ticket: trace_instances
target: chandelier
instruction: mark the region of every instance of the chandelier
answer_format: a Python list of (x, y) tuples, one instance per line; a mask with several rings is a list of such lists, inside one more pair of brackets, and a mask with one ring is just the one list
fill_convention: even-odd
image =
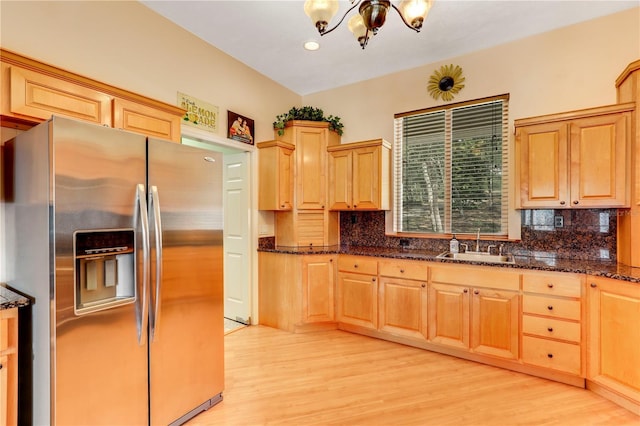
[(433, 0), (402, 0), (397, 7), (388, 0), (350, 0), (351, 5), (335, 26), (327, 29), (329, 23), (338, 10), (338, 0), (305, 0), (304, 11), (311, 19), (321, 36), (329, 33), (339, 26), (350, 12), (357, 7), (359, 13), (352, 16), (348, 22), (348, 27), (364, 50), (372, 34), (376, 35), (379, 29), (384, 25), (387, 13), (390, 7), (396, 10), (406, 26), (419, 33), (425, 18), (431, 7)]

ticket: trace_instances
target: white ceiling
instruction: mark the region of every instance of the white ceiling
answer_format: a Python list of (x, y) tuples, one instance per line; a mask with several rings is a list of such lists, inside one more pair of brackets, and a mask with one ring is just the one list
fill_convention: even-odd
[[(300, 95), (305, 95), (444, 60), (475, 51), (630, 8), (640, 6), (640, 0), (435, 0), (421, 32), (416, 33), (406, 28), (394, 10), (389, 11), (385, 25), (363, 51), (347, 27), (347, 19), (333, 32), (321, 37), (303, 10), (304, 0), (256, 0), (214, 1), (142, 0), (143, 4), (233, 57)], [(316, 39), (321, 45), (320, 50), (313, 52), (303, 50), (303, 42)], [(350, 1), (340, 1), (340, 9), (330, 26), (337, 22), (350, 5)]]

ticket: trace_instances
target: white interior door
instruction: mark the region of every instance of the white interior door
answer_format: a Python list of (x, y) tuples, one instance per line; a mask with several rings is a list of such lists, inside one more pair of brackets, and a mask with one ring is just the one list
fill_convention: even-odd
[(250, 324), (250, 315), (251, 309), (249, 289), (251, 265), (249, 232), (250, 228), (250, 154), (246, 152), (235, 154), (224, 154), (223, 169), (224, 193), (223, 198), (224, 218), (224, 317), (246, 324)]

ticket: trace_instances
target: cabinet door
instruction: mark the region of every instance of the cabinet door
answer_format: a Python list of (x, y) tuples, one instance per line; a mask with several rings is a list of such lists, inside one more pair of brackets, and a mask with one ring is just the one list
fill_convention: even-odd
[(375, 276), (339, 272), (338, 278), (337, 317), (339, 322), (346, 323), (373, 329), (377, 329), (378, 321), (378, 314), (377, 309), (378, 303), (377, 296), (378, 292), (377, 279)]
[(303, 279), (302, 286), (302, 304), (303, 322), (308, 323), (315, 322), (334, 321), (334, 270), (334, 256), (305, 256), (302, 268)]
[(587, 292), (589, 312), (588, 333), (588, 367), (587, 378), (640, 404), (640, 318), (640, 285), (601, 277), (589, 277), (589, 287)]
[(326, 149), (327, 145), (328, 129), (324, 128), (315, 128), (295, 127), (296, 141), (295, 145), (296, 161), (297, 208), (303, 210), (324, 209), (326, 200)]
[(567, 124), (555, 122), (521, 127), (516, 129), (516, 148), (519, 170), (518, 175), (520, 192), (519, 207), (526, 208), (560, 208), (564, 206), (568, 207), (569, 193), (568, 180), (569, 176), (568, 165), (568, 139)]
[(329, 164), (329, 208), (332, 210), (351, 210), (353, 201), (352, 190), (353, 186), (352, 179), (353, 174), (352, 163), (352, 152), (349, 150), (330, 151), (328, 156)]
[(428, 334), (427, 325), (427, 282), (381, 277), (379, 293), (379, 330), (398, 335), (425, 340)]
[(437, 283), (432, 283), (429, 289), (428, 314), (428, 332), (429, 340), (433, 342), (466, 349), (469, 349), (469, 339), (470, 299), (468, 287)]
[(627, 173), (627, 159), (629, 155), (627, 147), (627, 127), (630, 122), (630, 113), (623, 114), (611, 114), (574, 120), (571, 124), (571, 204), (575, 207), (629, 207), (629, 199), (626, 179)]
[(258, 143), (259, 153), (259, 189), (258, 193), (259, 210), (287, 211), (292, 209), (293, 183), (293, 158), (294, 146), (277, 141)]
[(472, 323), (471, 349), (475, 352), (512, 359), (518, 359), (519, 352), (518, 347), (519, 303), (519, 293), (514, 291), (483, 289), (474, 289), (473, 293), (471, 310), (472, 314)]
[(366, 147), (353, 150), (353, 176), (352, 180), (353, 192), (353, 208), (357, 210), (376, 210), (381, 208), (381, 185), (380, 154), (381, 148), (379, 147)]
[(113, 101), (113, 127), (122, 129), (146, 135), (152, 137), (179, 142), (181, 141), (181, 118), (172, 113), (166, 112), (141, 104), (123, 99), (115, 98)]
[(12, 114), (19, 114), (43, 120), (49, 119), (52, 114), (70, 117), (102, 125), (112, 126), (111, 97), (103, 93), (64, 80), (16, 67), (10, 67), (10, 74), (11, 93), (10, 109)]

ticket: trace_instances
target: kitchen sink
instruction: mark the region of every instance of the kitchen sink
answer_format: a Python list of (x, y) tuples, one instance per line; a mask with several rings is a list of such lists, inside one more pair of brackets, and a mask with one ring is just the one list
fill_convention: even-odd
[(467, 252), (455, 253), (445, 252), (435, 257), (438, 259), (449, 259), (471, 261), (479, 262), (496, 263), (502, 263), (511, 264), (515, 263), (514, 257), (509, 254), (491, 254), (484, 252)]

